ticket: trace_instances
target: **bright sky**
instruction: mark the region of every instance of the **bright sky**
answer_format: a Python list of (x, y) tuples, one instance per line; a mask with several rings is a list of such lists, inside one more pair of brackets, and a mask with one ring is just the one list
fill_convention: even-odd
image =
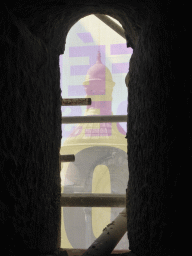
[[(94, 15), (89, 15), (78, 21), (70, 30), (67, 37), (65, 47), (65, 53), (60, 56), (60, 68), (61, 78), (60, 82), (62, 93), (62, 98), (81, 98), (85, 97), (85, 91), (83, 85), (88, 68), (88, 65), (95, 65), (97, 53), (100, 45), (103, 50), (101, 53), (101, 61), (110, 71), (112, 75), (112, 78), (115, 83), (112, 96), (112, 111), (114, 115), (127, 115), (127, 96), (128, 98), (127, 88), (125, 84), (125, 77), (128, 71), (129, 62), (132, 52), (131, 48), (126, 49), (126, 40), (109, 27)], [(110, 193), (111, 191), (110, 174), (107, 166), (99, 164), (95, 169), (92, 183), (93, 193)], [(110, 222), (111, 210), (110, 208), (101, 208), (93, 208), (92, 213), (92, 227), (94, 235), (98, 237), (102, 231), (102, 229)], [(62, 116), (76, 116), (83, 115), (86, 107), (76, 106), (74, 107), (62, 107)], [(62, 134), (66, 136), (62, 138), (61, 145), (73, 130), (76, 124), (72, 124), (66, 125), (62, 124)], [(63, 223), (62, 225), (62, 242), (61, 246), (65, 248), (73, 248), (69, 241)], [(66, 172), (68, 168), (68, 163), (65, 163), (65, 168), (62, 170), (61, 177), (64, 181)], [(126, 132), (126, 123), (120, 123), (120, 124)], [(82, 49), (92, 49), (86, 51)], [(73, 75), (72, 70), (76, 70)], [(113, 19), (116, 22), (121, 25), (119, 22)], [(81, 68), (85, 68), (83, 72)], [(128, 243), (126, 235), (126, 243)]]
[[(102, 62), (112, 73), (113, 80), (115, 83), (112, 96), (113, 97), (112, 104), (112, 111), (114, 115), (120, 114), (124, 115), (127, 114), (127, 108), (126, 104), (128, 95), (127, 90), (125, 83), (125, 77), (128, 70), (129, 62), (132, 52), (131, 48), (126, 48), (124, 52), (120, 54), (114, 53), (112, 55), (112, 48), (117, 47), (114, 45), (122, 44), (126, 44), (126, 40), (118, 34), (94, 15), (89, 15), (79, 20), (70, 30), (67, 37), (65, 47), (65, 51), (63, 55), (60, 55), (60, 66), (61, 78), (60, 82), (62, 93), (62, 98), (80, 98), (86, 96), (81, 94), (77, 95), (71, 95), (69, 92), (70, 88), (76, 88), (74, 86), (78, 87), (83, 89), (82, 85), (85, 80), (85, 75), (71, 75), (71, 68), (78, 65), (81, 66), (86, 65), (90, 65), (90, 56), (83, 56), (69, 57), (70, 47), (88, 47), (95, 46), (94, 52), (98, 51), (97, 45), (105, 46), (105, 63)], [(124, 62), (123, 66), (127, 65), (126, 71), (120, 72), (114, 72), (114, 65), (119, 65)], [(62, 116), (70, 115), (71, 110), (66, 107), (62, 107)], [(82, 115), (87, 107), (80, 107), (81, 111), (76, 113)], [(125, 123), (121, 123), (122, 127), (126, 130)], [(112, 19), (121, 26), (121, 24), (117, 21), (111, 17), (110, 18)], [(70, 132), (70, 126), (67, 128)], [(121, 105), (124, 108), (120, 109)], [(94, 65), (96, 60), (94, 60)]]

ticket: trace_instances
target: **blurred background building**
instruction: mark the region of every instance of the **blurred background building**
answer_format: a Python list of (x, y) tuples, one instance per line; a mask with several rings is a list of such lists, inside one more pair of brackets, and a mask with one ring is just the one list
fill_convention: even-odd
[[(92, 99), (92, 104), (84, 107), (78, 106), (63, 107), (63, 116), (100, 115), (114, 115), (113, 111), (117, 114), (127, 114), (127, 89), (125, 85), (125, 76), (127, 72), (129, 60), (131, 54), (125, 43), (121, 37), (104, 24), (104, 29), (102, 22), (92, 15), (81, 20), (91, 19), (86, 23), (94, 25), (93, 21), (97, 21), (100, 26), (96, 26), (97, 34), (102, 31), (106, 35), (112, 34), (113, 38), (118, 38), (116, 44), (109, 44), (110, 36), (107, 41), (108, 45), (101, 43), (102, 36), (97, 36), (98, 42), (93, 40), (94, 36), (91, 32), (76, 33), (86, 28), (77, 22), (68, 34), (69, 40), (65, 51), (69, 58), (81, 59), (81, 65), (68, 65), (68, 74), (62, 75), (62, 66), (66, 61), (61, 59), (60, 61), (61, 75), (61, 87), (63, 94), (62, 98), (88, 97)], [(63, 136), (60, 155), (75, 154), (75, 162), (61, 164), (61, 185), (62, 193), (98, 193), (125, 194), (128, 180), (127, 150), (126, 129), (125, 123), (83, 123), (70, 125), (68, 124), (62, 125)], [(88, 248), (91, 244), (102, 232), (103, 228), (112, 221), (118, 215), (122, 208), (84, 207), (62, 207), (61, 248), (79, 248), (83, 249)], [(115, 249), (128, 249), (127, 234), (125, 234)], [(111, 63), (110, 56), (119, 57), (121, 54), (128, 62), (120, 63)], [(75, 38), (79, 37), (84, 44), (88, 43), (92, 45), (70, 46), (70, 40), (78, 42)], [(119, 91), (113, 99), (113, 91), (116, 83), (123, 83), (118, 88)], [(89, 65), (85, 65), (85, 57), (89, 57)], [(105, 63), (108, 63), (111, 68), (112, 72), (110, 70)], [(76, 85), (69, 85), (75, 81)]]

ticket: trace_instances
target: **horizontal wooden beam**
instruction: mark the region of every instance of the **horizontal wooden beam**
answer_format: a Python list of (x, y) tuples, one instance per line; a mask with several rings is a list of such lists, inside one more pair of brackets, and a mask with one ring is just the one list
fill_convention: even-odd
[(96, 115), (94, 116), (76, 116), (66, 117), (62, 117), (62, 122), (63, 124), (70, 123), (103, 123), (120, 122), (127, 122), (128, 118), (128, 116), (126, 115), (106, 115), (100, 116)]
[(62, 99), (62, 106), (74, 106), (87, 105), (91, 105), (92, 101), (91, 102), (91, 98), (77, 98), (75, 99)]
[(72, 155), (60, 155), (60, 158), (61, 162), (74, 162), (75, 161), (75, 157), (72, 153)]
[(61, 193), (61, 207), (125, 207), (126, 205), (126, 195), (118, 194), (105, 194), (85, 193), (79, 193), (69, 194)]

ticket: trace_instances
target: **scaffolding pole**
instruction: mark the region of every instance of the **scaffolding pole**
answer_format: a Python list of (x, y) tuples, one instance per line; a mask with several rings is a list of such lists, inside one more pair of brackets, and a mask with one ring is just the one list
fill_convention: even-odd
[(82, 255), (83, 256), (106, 256), (110, 255), (113, 250), (121, 239), (127, 230), (127, 222), (126, 207), (116, 218), (113, 222), (106, 226), (107, 227), (103, 229), (103, 232), (93, 243)]
[(127, 122), (128, 118), (128, 116), (126, 115), (109, 115), (101, 116), (96, 115), (92, 116), (78, 116), (62, 117), (62, 122), (63, 124), (72, 123), (103, 123), (120, 122)]
[(72, 153), (71, 155), (60, 155), (60, 161), (63, 162), (74, 162), (75, 161), (75, 157)]
[(81, 193), (69, 194), (61, 193), (61, 207), (125, 207), (126, 205), (126, 195), (124, 194), (108, 194), (88, 193)]
[(112, 29), (125, 39), (126, 39), (124, 31), (125, 30), (121, 27), (111, 19), (105, 15), (99, 14), (95, 14), (96, 17), (102, 21)]
[(92, 101), (91, 102), (91, 98), (77, 98), (75, 99), (62, 99), (62, 104), (60, 105), (65, 106), (76, 106), (87, 105), (91, 105)]

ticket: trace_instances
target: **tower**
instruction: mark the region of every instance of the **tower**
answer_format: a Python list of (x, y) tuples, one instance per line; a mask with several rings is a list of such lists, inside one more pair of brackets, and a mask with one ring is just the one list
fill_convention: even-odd
[[(125, 189), (127, 186), (128, 177), (127, 156), (127, 145), (123, 129), (119, 124), (113, 123), (85, 123), (77, 125), (70, 135), (64, 142), (61, 148), (60, 154), (75, 154), (75, 162), (67, 163), (62, 163), (61, 170), (61, 176), (64, 193), (104, 193), (125, 194)], [(96, 63), (89, 69), (85, 78), (83, 85), (86, 92), (86, 97), (91, 97), (93, 103), (86, 108), (85, 115), (112, 115), (112, 92), (115, 85), (110, 71), (101, 61), (101, 54), (98, 52)], [(99, 210), (96, 212), (87, 206), (86, 208), (71, 209), (63, 208), (63, 212), (65, 220), (65, 229), (68, 237), (71, 230), (71, 224), (81, 229), (82, 238), (77, 233), (76, 239), (74, 234), (69, 241), (73, 247), (78, 248), (84, 244), (84, 248), (90, 245), (92, 240), (96, 238), (97, 229), (98, 223), (94, 228), (94, 223), (93, 219), (99, 214)], [(107, 209), (109, 214), (112, 221), (118, 209)], [(101, 226), (103, 219), (101, 217)]]

